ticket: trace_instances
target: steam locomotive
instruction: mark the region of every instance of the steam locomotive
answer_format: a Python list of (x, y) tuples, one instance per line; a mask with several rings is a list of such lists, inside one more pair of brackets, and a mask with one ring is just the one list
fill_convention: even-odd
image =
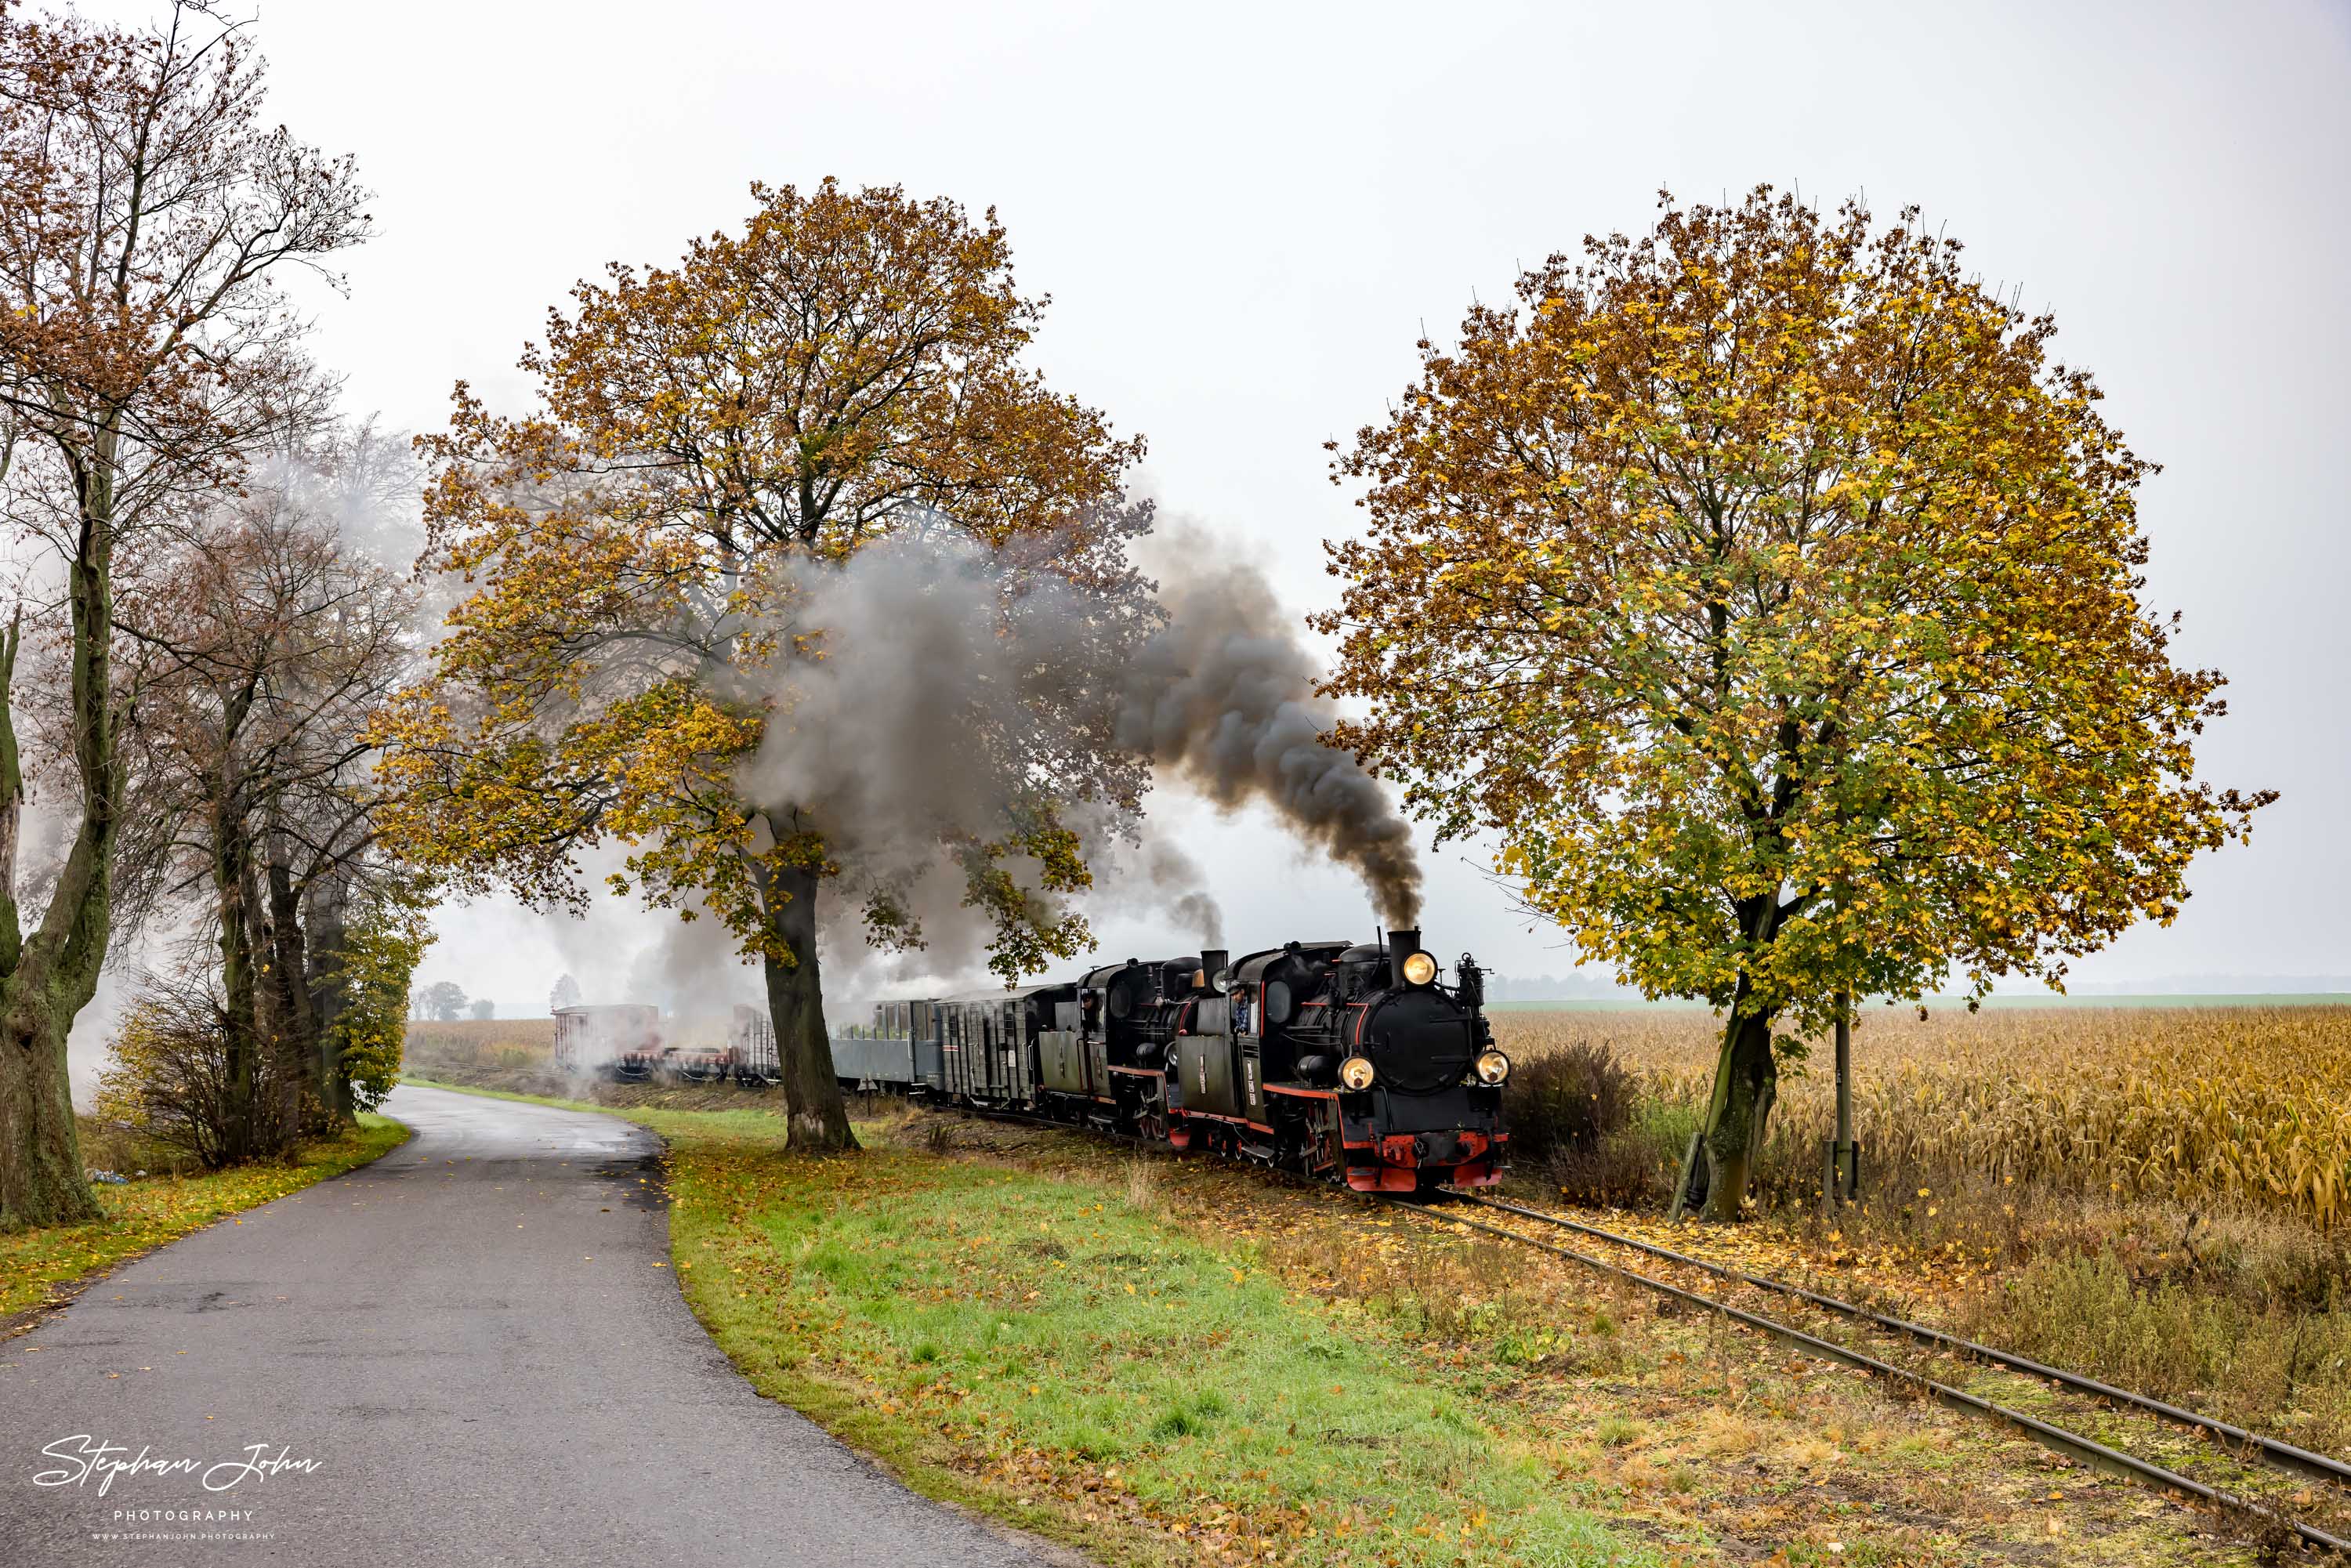
[(1449, 984), (1416, 930), (1400, 929), (1372, 944), (1293, 942), (1232, 959), (1228, 951), (1101, 967), (1067, 981), (973, 995), (882, 1002), (871, 1026), (832, 1039), (835, 1071), (845, 1087), (896, 1091), (981, 1108), (1012, 1109), (1287, 1169), (1374, 1193), (1495, 1184), (1507, 1144), (1500, 1099), (1511, 1068), (1482, 1015), (1483, 971), (1464, 954)]

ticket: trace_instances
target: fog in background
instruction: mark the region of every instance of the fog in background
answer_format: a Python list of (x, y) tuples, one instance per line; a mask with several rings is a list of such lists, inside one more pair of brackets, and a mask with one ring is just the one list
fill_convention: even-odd
[[(2143, 491), (2152, 603), (2185, 612), (2179, 656), (2228, 672), (2232, 712), (2203, 742), (2205, 774), (2221, 785), (2283, 789), (2247, 846), (2206, 858), (2175, 927), (2137, 930), (2074, 970), (2086, 984), (2209, 986), (2206, 977), (2351, 975), (2345, 656), (2341, 484), (2351, 327), (2344, 283), (2351, 149), (2351, 7), (2345, 5), (1973, 6), (1274, 5), (780, 7), (749, 4), (341, 6), (300, 0), (261, 12), (276, 113), (307, 140), (358, 155), (382, 235), (351, 259), (352, 298), (317, 298), (319, 355), (348, 378), (348, 406), (406, 429), (437, 426), (459, 376), (509, 407), (528, 394), (514, 358), (570, 283), (611, 259), (670, 263), (691, 235), (742, 221), (749, 181), (891, 183), (1001, 212), (1025, 291), (1053, 295), (1036, 355), (1054, 383), (1149, 436), (1148, 490), (1263, 567), (1292, 615), (1331, 601), (1320, 541), (1356, 527), (1321, 445), (1375, 419), (1412, 374), (1421, 330), (1447, 341), (1471, 298), (1503, 298), (1517, 271), (1593, 231), (1646, 227), (1659, 187), (1711, 200), (1766, 180), (1830, 204), (1858, 191), (1884, 215), (1910, 201), (1962, 239), (1981, 274), (2059, 318), (2061, 353), (2096, 371), (2112, 421), (2166, 470)], [(599, 1001), (662, 969), (714, 977), (653, 915), (614, 905), (582, 925), (481, 905), (445, 911), (423, 974), (503, 1001), (538, 1001), (564, 967)], [(1369, 933), (1374, 916), (1353, 874), (1301, 859), (1260, 812), (1229, 818), (1163, 790), (1155, 810), (1217, 882), (1231, 946)], [(1426, 938), (1513, 974), (1570, 973), (1574, 956), (1485, 883), (1476, 845), (1427, 856)], [(1097, 922), (1109, 957), (1197, 947), (1173, 924), (1114, 911)]]

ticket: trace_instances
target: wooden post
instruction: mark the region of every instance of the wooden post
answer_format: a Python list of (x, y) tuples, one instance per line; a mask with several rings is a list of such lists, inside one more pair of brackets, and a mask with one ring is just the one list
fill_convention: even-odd
[(1835, 994), (1834, 1051), (1836, 1128), (1832, 1152), (1830, 1179), (1823, 1197), (1838, 1202), (1852, 1202), (1858, 1194), (1858, 1160), (1853, 1128), (1850, 1071), (1850, 1048), (1851, 995), (1842, 991)]

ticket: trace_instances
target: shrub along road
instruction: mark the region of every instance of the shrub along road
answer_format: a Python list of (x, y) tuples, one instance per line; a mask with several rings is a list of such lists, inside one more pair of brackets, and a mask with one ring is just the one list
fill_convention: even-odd
[(1051, 1561), (1052, 1552), (913, 1495), (790, 1409), (760, 1398), (714, 1348), (676, 1290), (651, 1133), (617, 1119), (408, 1085), (383, 1110), (416, 1129), (414, 1139), (374, 1166), (197, 1234), (128, 1267), (1, 1354), (0, 1562), (16, 1565), (124, 1562), (646, 1564), (655, 1563), (1016, 1564)]

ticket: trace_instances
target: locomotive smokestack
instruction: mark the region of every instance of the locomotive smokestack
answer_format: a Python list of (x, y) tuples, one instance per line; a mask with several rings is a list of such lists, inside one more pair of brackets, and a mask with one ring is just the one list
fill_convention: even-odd
[(1394, 985), (1401, 987), (1408, 983), (1404, 972), (1405, 959), (1421, 948), (1421, 932), (1416, 927), (1399, 927), (1389, 931), (1387, 938), (1387, 948)]

